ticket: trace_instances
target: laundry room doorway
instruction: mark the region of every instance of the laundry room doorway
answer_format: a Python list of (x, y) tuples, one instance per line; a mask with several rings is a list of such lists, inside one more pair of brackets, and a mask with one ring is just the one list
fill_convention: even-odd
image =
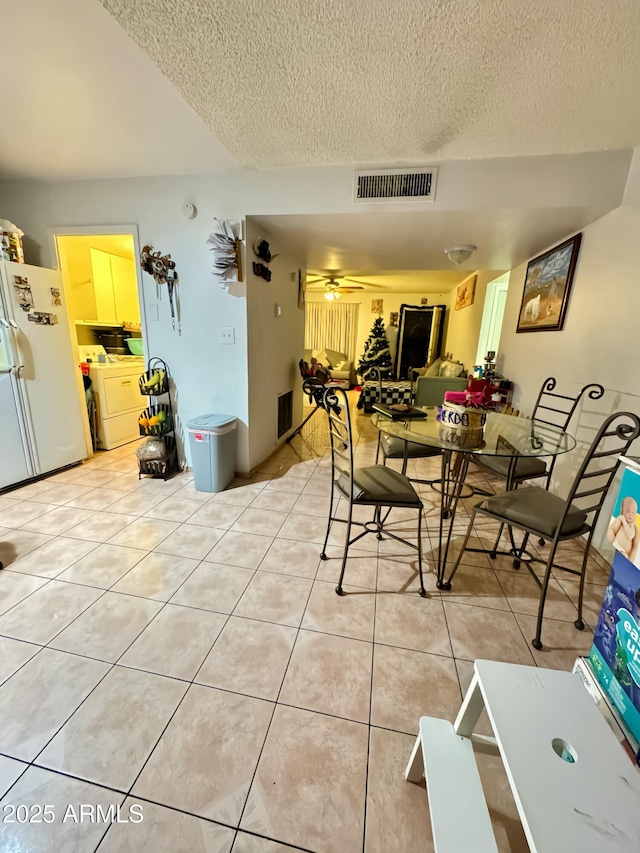
[(52, 232), (56, 258), (63, 282), (63, 292), (59, 311), (68, 320), (77, 368), (77, 385), (86, 415), (84, 426), (88, 457), (99, 451), (110, 451), (123, 447), (139, 438), (138, 418), (144, 402), (139, 392), (138, 379), (145, 369), (146, 346), (144, 301), (139, 263), (137, 227), (129, 225), (118, 227), (69, 228)]

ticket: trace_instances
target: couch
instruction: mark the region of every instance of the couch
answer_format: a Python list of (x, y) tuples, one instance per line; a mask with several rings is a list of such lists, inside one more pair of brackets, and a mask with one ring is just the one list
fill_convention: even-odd
[(465, 390), (467, 383), (467, 377), (419, 376), (415, 383), (415, 406), (439, 406), (443, 404), (445, 391), (460, 391)]
[(315, 350), (305, 349), (303, 357), (305, 362), (310, 363), (312, 358), (316, 358), (318, 362), (329, 368), (332, 378), (337, 381), (348, 382), (350, 387), (356, 384), (355, 373), (353, 362), (348, 360), (347, 355), (343, 353), (324, 348), (323, 350)]

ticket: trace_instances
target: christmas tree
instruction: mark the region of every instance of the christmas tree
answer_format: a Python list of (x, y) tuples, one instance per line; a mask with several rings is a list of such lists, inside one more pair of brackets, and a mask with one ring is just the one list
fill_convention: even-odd
[(361, 375), (365, 381), (372, 366), (380, 369), (382, 376), (389, 375), (392, 367), (392, 363), (389, 344), (385, 333), (383, 319), (379, 316), (374, 322), (369, 336), (365, 344), (364, 352), (359, 362), (357, 369), (357, 373)]

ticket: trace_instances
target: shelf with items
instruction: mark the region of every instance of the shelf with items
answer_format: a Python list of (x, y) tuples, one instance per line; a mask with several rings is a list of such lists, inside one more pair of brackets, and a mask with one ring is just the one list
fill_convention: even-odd
[(139, 417), (139, 430), (141, 436), (163, 436), (173, 432), (173, 419), (171, 407), (165, 404), (158, 404), (149, 407), (142, 412)]
[[(139, 447), (137, 453), (140, 478), (144, 473), (165, 479), (179, 470), (175, 432), (175, 422), (169, 384), (170, 371), (167, 364), (161, 359), (154, 357), (147, 362), (147, 370), (139, 379), (140, 394), (149, 398), (152, 402), (139, 416), (139, 434), (155, 440), (148, 443), (153, 446), (152, 455), (144, 456), (145, 443)], [(166, 397), (166, 402), (160, 402), (158, 398)]]

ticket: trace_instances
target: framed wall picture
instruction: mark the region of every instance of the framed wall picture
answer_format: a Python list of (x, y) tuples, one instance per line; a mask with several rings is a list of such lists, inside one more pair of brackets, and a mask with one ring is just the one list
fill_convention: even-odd
[(530, 261), (527, 267), (522, 300), (516, 332), (551, 331), (558, 331), (563, 328), (569, 296), (573, 279), (582, 237), (580, 233), (563, 243)]
[(298, 308), (305, 311), (306, 301), (306, 274), (302, 269), (298, 269)]
[(455, 306), (455, 310), (460, 310), (466, 307), (470, 306), (474, 303), (477, 278), (477, 275), (473, 275), (461, 283), (457, 288)]
[(381, 315), (383, 312), (383, 303), (384, 305), (383, 299), (371, 299), (371, 313)]

